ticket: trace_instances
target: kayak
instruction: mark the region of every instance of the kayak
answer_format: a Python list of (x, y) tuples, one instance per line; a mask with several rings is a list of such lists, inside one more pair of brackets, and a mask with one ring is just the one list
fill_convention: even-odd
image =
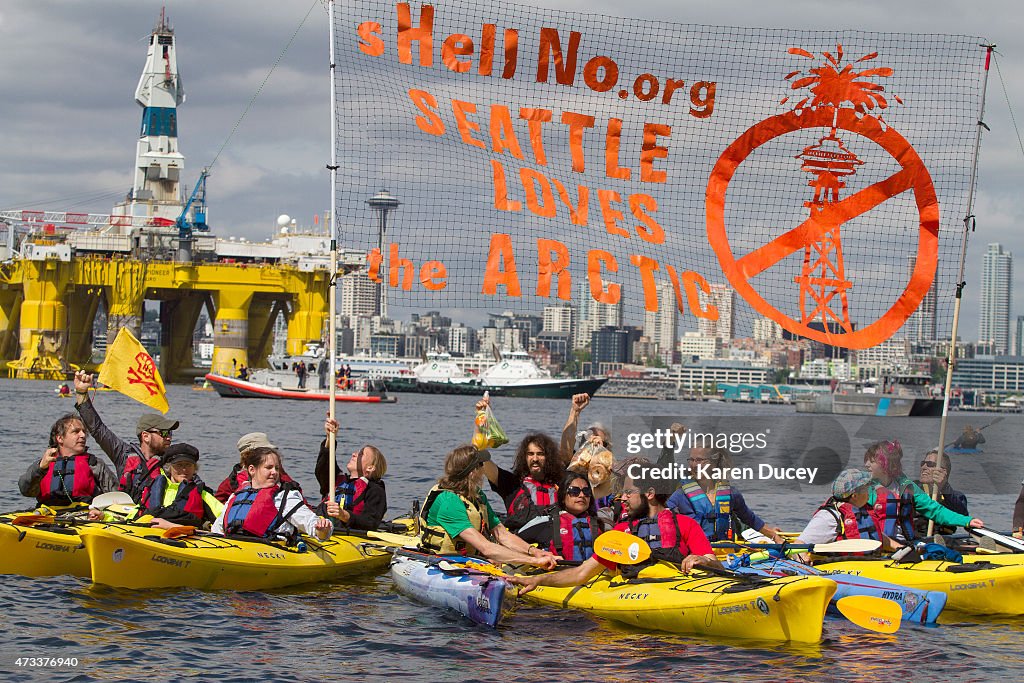
[[(499, 576), (494, 576), (501, 571), (486, 562), (460, 556), (438, 556), (407, 550), (397, 550), (391, 564), (391, 575), (399, 592), (428, 604), (457, 611), (475, 623), (496, 627), (508, 610), (506, 598), (512, 594), (507, 583)], [(487, 570), (482, 569), (482, 565), (487, 565)]]
[[(933, 625), (947, 602), (946, 594), (939, 591), (911, 589), (903, 586), (862, 576), (837, 572), (830, 572), (827, 577), (837, 583), (837, 589), (829, 604), (829, 613), (840, 614), (835, 602), (845, 597), (852, 596), (869, 596), (893, 601), (901, 606), (904, 622)], [(783, 559), (773, 559), (755, 563), (748, 567), (737, 568), (738, 572), (768, 576), (823, 575), (819, 569), (793, 560)]]
[(89, 556), (93, 583), (126, 588), (164, 588), (187, 587), (201, 589), (262, 590), (314, 582), (329, 581), (342, 576), (366, 572), (386, 567), (392, 555), (379, 542), (361, 535), (335, 535), (324, 541), (304, 536), (299, 547), (288, 547), (281, 543), (200, 533), (178, 538), (164, 538), (160, 530), (112, 524), (96, 524), (80, 528), (79, 532)]
[(902, 564), (886, 559), (862, 559), (828, 562), (815, 566), (827, 576), (835, 572), (854, 575), (892, 583), (914, 589), (943, 592), (947, 595), (946, 610), (975, 614), (996, 615), (1024, 615), (1024, 564), (1008, 562), (1004, 564), (993, 562), (992, 558), (1004, 557), (1008, 559), (1018, 557), (1013, 555), (965, 556), (961, 563), (931, 560)]
[(644, 629), (722, 637), (817, 643), (821, 638), (825, 611), (837, 587), (835, 581), (819, 576), (758, 577), (754, 576), (721, 576), (705, 573), (698, 568), (689, 576), (682, 574), (676, 566), (659, 564), (643, 569), (638, 578), (628, 579), (604, 572), (580, 587), (564, 588), (540, 587), (524, 596), (538, 603), (565, 608), (576, 608), (604, 618)]
[(53, 521), (35, 522), (30, 524), (27, 520), (14, 524), (15, 518), (35, 515), (69, 514), (75, 511), (88, 509), (83, 505), (77, 506), (0, 514), (0, 574), (14, 574), (31, 577), (55, 576), (64, 574), (88, 578), (90, 574), (89, 559), (75, 526)]
[(973, 455), (983, 453), (984, 451), (983, 449), (975, 447), (971, 448), (954, 447), (951, 447), (944, 449), (947, 454), (952, 454)]

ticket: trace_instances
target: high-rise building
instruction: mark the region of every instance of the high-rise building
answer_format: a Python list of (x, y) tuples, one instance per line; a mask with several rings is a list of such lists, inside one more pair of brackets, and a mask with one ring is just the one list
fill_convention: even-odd
[(355, 272), (340, 278), (339, 298), (340, 302), (340, 315), (353, 317), (360, 316), (372, 316), (378, 314), (379, 296), (377, 290), (377, 285), (368, 278), (365, 272)]
[(567, 304), (562, 305), (546, 306), (543, 309), (542, 322), (542, 329), (546, 332), (562, 332), (573, 333), (574, 310), (571, 306)]
[[(926, 293), (919, 306), (909, 318), (904, 327), (906, 339), (913, 343), (934, 342), (937, 338), (936, 315), (937, 311), (936, 282), (933, 281), (932, 285)], [(908, 273), (912, 272), (916, 262), (916, 256), (908, 256)]]
[(996, 355), (1006, 354), (1009, 348), (1009, 336), (1012, 282), (1012, 254), (999, 243), (989, 243), (984, 255), (981, 283), (979, 326), (978, 342), (991, 342)]
[(702, 308), (707, 308), (709, 304), (713, 305), (717, 308), (719, 315), (717, 320), (698, 319), (698, 334), (707, 337), (717, 337), (726, 342), (731, 340), (734, 335), (734, 309), (735, 291), (727, 285), (721, 284), (709, 284), (710, 293), (706, 293), (701, 290), (699, 294)]
[(780, 324), (771, 319), (762, 317), (755, 320), (753, 324), (753, 337), (755, 341), (769, 342), (783, 339), (783, 330)]
[(1024, 315), (1018, 315), (1016, 319), (1013, 356), (1024, 356)]
[(604, 327), (621, 327), (623, 320), (622, 304), (603, 304), (594, 300), (590, 292), (589, 283), (584, 279), (578, 287), (577, 292), (578, 315), (574, 341), (574, 348), (582, 348), (590, 344), (592, 340), (592, 333)]
[(659, 282), (656, 288), (658, 304), (658, 311), (645, 311), (644, 326), (644, 336), (656, 345), (658, 355), (666, 365), (673, 363), (676, 350), (679, 328), (679, 315), (675, 297), (675, 291), (671, 282)]

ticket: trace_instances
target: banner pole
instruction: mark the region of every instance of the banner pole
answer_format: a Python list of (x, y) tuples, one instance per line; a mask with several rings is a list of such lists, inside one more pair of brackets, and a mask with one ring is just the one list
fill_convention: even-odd
[[(946, 440), (946, 432), (953, 372), (956, 356), (957, 336), (963, 289), (966, 285), (964, 278), (966, 252), (970, 233), (974, 230), (975, 218), (973, 214), (973, 205), (981, 140), (983, 130), (988, 128), (984, 121), (987, 87), (992, 54), (995, 44), (982, 45), (986, 50), (978, 115), (968, 191), (966, 213), (963, 219), (964, 229), (961, 247), (951, 335), (947, 361), (943, 400), (943, 406), (938, 443), (938, 462), (941, 466)], [(932, 536), (934, 529), (934, 522), (929, 520), (926, 536)], [(938, 500), (938, 487), (934, 486), (931, 492), (932, 500)]]
[[(329, 315), (327, 351), (330, 357), (329, 368), (329, 402), (328, 417), (335, 419), (336, 411), (336, 320), (338, 261), (337, 241), (336, 200), (337, 179), (336, 116), (335, 43), (334, 0), (328, 0), (329, 35), (330, 101), (330, 110), (331, 160), (328, 168), (330, 172), (330, 212), (328, 223), (331, 238), (330, 242), (331, 256), (328, 311)], [(336, 432), (329, 432), (327, 436), (329, 452), (328, 475), (328, 496), (333, 499), (336, 486)]]

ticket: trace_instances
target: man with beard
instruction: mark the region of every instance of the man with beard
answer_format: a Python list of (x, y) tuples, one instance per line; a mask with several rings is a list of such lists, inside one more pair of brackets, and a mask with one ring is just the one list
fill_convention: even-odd
[[(681, 571), (686, 575), (699, 564), (721, 567), (708, 540), (699, 525), (688, 517), (670, 511), (665, 507), (671, 482), (650, 478), (651, 463), (645, 461), (632, 464), (622, 494), (629, 515), (626, 521), (618, 525), (615, 529), (636, 535), (651, 546), (651, 558), (642, 564), (618, 566), (624, 575), (634, 577), (645, 567), (659, 560), (680, 564)], [(520, 594), (528, 593), (539, 586), (562, 587), (581, 585), (607, 569), (615, 569), (617, 565), (594, 555), (576, 567), (552, 573), (506, 579), (511, 583), (521, 586)]]
[(526, 436), (519, 444), (511, 472), (499, 467), (489, 460), (483, 463), (484, 473), (494, 491), (500, 495), (507, 509), (506, 527), (529, 543), (539, 543), (545, 548), (552, 540), (553, 520), (558, 518), (558, 484), (566, 474), (558, 457), (558, 445), (548, 436), (542, 433), (533, 433)]
[(102, 421), (91, 401), (88, 390), (94, 386), (94, 376), (78, 370), (74, 378), (76, 397), (75, 407), (89, 433), (114, 464), (119, 489), (132, 497), (134, 501), (140, 504), (143, 491), (151, 481), (160, 476), (162, 456), (171, 444), (173, 430), (179, 428), (179, 422), (157, 413), (145, 413), (137, 420), (136, 427), (138, 443), (130, 443), (117, 436)]
[(21, 494), (27, 497), (35, 497), (40, 505), (68, 505), (75, 502), (91, 502), (95, 496), (114, 490), (118, 484), (110, 469), (87, 451), (85, 426), (79, 417), (69, 413), (56, 421), (50, 431), (48, 447), (40, 459), (31, 463), (18, 482)]

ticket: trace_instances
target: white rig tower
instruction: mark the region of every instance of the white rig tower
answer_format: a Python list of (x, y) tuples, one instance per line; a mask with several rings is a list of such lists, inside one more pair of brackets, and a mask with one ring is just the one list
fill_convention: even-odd
[(138, 142), (133, 187), (125, 200), (114, 208), (113, 215), (147, 218), (157, 225), (173, 226), (183, 209), (180, 185), (181, 174), (184, 167), (184, 156), (178, 152), (177, 129), (177, 106), (185, 102), (185, 94), (177, 68), (174, 32), (162, 9), (159, 21), (151, 33), (146, 63), (136, 89), (135, 99), (143, 109), (141, 127)]

